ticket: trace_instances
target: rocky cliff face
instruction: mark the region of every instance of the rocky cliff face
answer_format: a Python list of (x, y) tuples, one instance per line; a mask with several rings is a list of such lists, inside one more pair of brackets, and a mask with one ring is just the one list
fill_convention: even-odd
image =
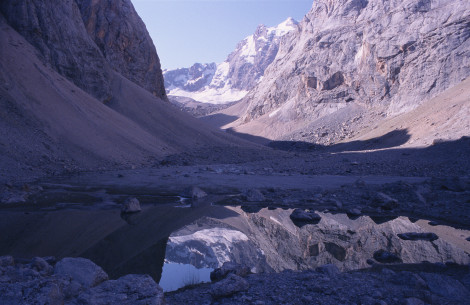
[(189, 68), (185, 68), (167, 71), (164, 72), (166, 89), (169, 95), (190, 97), (200, 102), (217, 103), (225, 103), (239, 100), (245, 96), (262, 78), (265, 70), (277, 55), (281, 38), (290, 32), (297, 30), (297, 22), (291, 18), (287, 20), (275, 27), (268, 27), (261, 25), (257, 28), (254, 34), (247, 37), (239, 43), (235, 49), (222, 64), (196, 64)]
[(46, 1), (0, 1), (0, 116), (0, 179), (30, 179), (64, 172), (90, 170), (102, 168), (130, 167), (153, 163), (153, 159), (199, 147), (238, 142), (232, 139), (225, 142), (226, 135), (209, 130), (194, 119), (178, 111), (169, 103), (161, 99), (165, 97), (157, 55), (143, 25), (128, 1)]
[(468, 1), (432, 0), (385, 1), (379, 0), (317, 0), (300, 25), (300, 30), (289, 34), (282, 42), (275, 60), (266, 70), (262, 81), (244, 98), (247, 108), (238, 124), (243, 124), (256, 120), (265, 123), (282, 121), (291, 126), (282, 134), (277, 134), (278, 139), (297, 128), (303, 128), (316, 119), (332, 114), (343, 108), (351, 108), (351, 112), (358, 107), (365, 109), (377, 108), (377, 113), (395, 114), (411, 110), (426, 100), (457, 84), (470, 75), (470, 6)]
[(145, 25), (135, 10), (130, 0), (120, 1), (105, 0), (101, 1), (85, 0), (76, 0), (81, 12), (81, 15), (87, 31), (113, 69), (133, 82), (146, 89), (159, 98), (166, 98), (165, 90), (163, 82), (163, 78), (159, 58), (152, 40), (146, 29)]
[(38, 51), (42, 60), (85, 91), (102, 101), (111, 100), (112, 94), (110, 86), (113, 70), (121, 74), (130, 80), (161, 98), (166, 98), (158, 56), (144, 24), (135, 11), (130, 1), (97, 1), (77, 0), (34, 2), (22, 0), (18, 1), (1, 1), (0, 10), (10, 25), (31, 43)]
[(0, 11), (11, 26), (36, 48), (42, 61), (73, 82), (79, 87), (102, 101), (107, 100), (111, 97), (110, 80), (111, 68), (96, 45), (87, 33), (81, 17), (79, 8), (74, 0), (56, 1), (31, 1), (21, 0), (19, 1), (1, 1), (0, 6)]

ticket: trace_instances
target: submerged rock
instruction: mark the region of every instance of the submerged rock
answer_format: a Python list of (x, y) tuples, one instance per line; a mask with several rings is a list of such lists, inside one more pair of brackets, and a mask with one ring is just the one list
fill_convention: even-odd
[(306, 211), (302, 209), (295, 209), (290, 216), (291, 220), (297, 225), (310, 224), (316, 224), (321, 220), (321, 216), (314, 212), (310, 211)]
[(137, 198), (128, 198), (124, 203), (121, 208), (121, 212), (124, 213), (133, 213), (140, 212), (141, 210), (140, 203)]
[(207, 193), (198, 187), (192, 187), (191, 192), (190, 190), (190, 195), (193, 200), (195, 199), (195, 200), (203, 198), (207, 196)]
[(402, 261), (400, 257), (395, 254), (391, 253), (382, 249), (377, 251), (373, 254), (374, 259), (378, 262), (383, 263), (401, 263)]
[(433, 241), (438, 239), (438, 236), (434, 233), (424, 233), (411, 232), (407, 233), (397, 234), (397, 235), (400, 239), (407, 240), (411, 240), (415, 241), (418, 240)]

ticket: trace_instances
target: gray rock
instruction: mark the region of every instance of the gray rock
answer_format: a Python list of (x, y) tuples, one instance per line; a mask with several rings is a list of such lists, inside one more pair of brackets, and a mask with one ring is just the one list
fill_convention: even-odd
[[(84, 90), (100, 100), (106, 102), (112, 98), (111, 83), (114, 76), (113, 70), (146, 89), (161, 98), (166, 98), (159, 59), (152, 41), (143, 22), (137, 14), (130, 0), (116, 1), (69, 0), (56, 2), (46, 1), (32, 2), (24, 0), (17, 1), (8, 0), (0, 2), (0, 11), (12, 27), (28, 40), (39, 52), (43, 61)], [(60, 26), (56, 23), (60, 17)]]
[(455, 301), (460, 301), (467, 302), (470, 298), (470, 291), (463, 286), (460, 282), (446, 275), (431, 273), (421, 273), (420, 275), (424, 280), (432, 293)]
[(239, 276), (233, 274), (229, 274), (227, 278), (212, 285), (210, 292), (211, 296), (215, 299), (226, 297), (230, 296), (238, 292), (244, 291), (248, 289), (249, 285), (247, 281)]
[(378, 192), (375, 198), (374, 206), (376, 206), (380, 207), (385, 210), (391, 210), (397, 207), (398, 207), (398, 201), (395, 199), (381, 192)]
[(145, 25), (135, 10), (130, 0), (114, 1), (106, 1), (76, 0), (87, 32), (94, 41), (112, 68), (114, 70), (133, 82), (146, 89), (156, 96), (165, 100), (166, 96), (162, 72), (159, 59), (153, 42), (147, 30)]
[[(0, 3), (0, 10), (12, 27), (31, 43), (39, 52), (43, 61), (84, 90), (102, 101), (110, 98), (111, 94), (110, 82), (112, 70), (99, 49), (90, 37), (87, 32), (78, 7), (76, 1), (69, 0), (56, 2), (48, 1), (31, 2), (26, 0), (14, 1), (7, 0)], [(52, 26), (57, 24), (58, 15), (61, 21), (60, 26)]]
[(140, 212), (141, 210), (140, 202), (139, 202), (137, 198), (129, 198), (122, 204), (121, 208), (121, 212), (124, 213), (133, 213)]
[[(444, 0), (440, 1), (396, 0), (387, 1), (375, 0), (364, 1), (354, 0), (319, 0), (314, 2), (310, 11), (299, 25), (299, 30), (287, 35), (280, 46), (276, 59), (265, 71), (263, 80), (241, 100), (246, 108), (239, 121), (241, 125), (262, 118), (263, 135), (275, 135), (277, 139), (309, 140), (301, 137), (301, 133), (279, 132), (283, 125), (278, 123), (281, 117), (288, 124), (298, 126), (307, 133), (325, 125), (325, 121), (320, 121), (318, 117), (331, 118), (332, 130), (339, 135), (343, 126), (334, 122), (335, 112), (344, 113), (345, 109), (350, 113), (346, 129), (354, 130), (354, 113), (363, 102), (382, 108), (384, 113), (393, 114), (410, 110), (441, 92), (457, 84), (470, 75), (468, 38), (470, 29), (466, 26), (470, 12), (467, 0)], [(322, 141), (321, 137), (310, 140)], [(272, 115), (264, 116), (280, 109)]]
[(14, 263), (14, 258), (11, 256), (1, 256), (0, 259), (0, 267), (2, 267), (13, 266), (15, 262)]
[(295, 209), (291, 214), (290, 216), (291, 220), (295, 223), (306, 223), (304, 224), (310, 223), (314, 224), (319, 222), (321, 220), (321, 216), (314, 212), (310, 211), (308, 212), (302, 209)]
[(83, 258), (64, 258), (57, 263), (54, 268), (54, 273), (58, 275), (67, 275), (85, 287), (93, 287), (99, 284), (108, 279), (108, 275), (104, 272), (102, 268), (98, 266), (91, 261), (87, 259)]
[(420, 299), (413, 297), (406, 299), (406, 303), (404, 304), (409, 305), (425, 305), (426, 303)]
[(27, 201), (28, 197), (28, 193), (23, 191), (10, 191), (2, 194), (0, 198), (0, 203), (7, 204), (24, 203)]
[(360, 209), (358, 208), (351, 208), (353, 209), (349, 209), (347, 213), (348, 215), (355, 216), (360, 216), (362, 214)]
[(199, 199), (203, 198), (207, 196), (207, 193), (198, 187), (192, 187), (191, 192), (190, 190), (190, 195), (192, 199)]
[(249, 202), (257, 202), (264, 201), (265, 199), (265, 197), (259, 190), (255, 189), (249, 189), (244, 192), (242, 198), (243, 196), (243, 199)]
[(235, 274), (239, 276), (244, 277), (249, 274), (251, 273), (249, 268), (233, 262), (225, 262), (222, 266), (222, 267), (216, 269), (210, 273), (210, 279), (213, 281), (218, 281), (224, 279), (229, 274)]
[(397, 263), (402, 262), (401, 258), (397, 255), (382, 249), (375, 252), (374, 252), (373, 256), (375, 260), (381, 263)]
[(38, 257), (34, 257), (31, 262), (31, 266), (37, 270), (38, 271), (47, 274), (52, 274), (54, 270), (54, 269), (47, 261), (42, 258)]
[(407, 240), (411, 240), (415, 241), (418, 240), (433, 241), (438, 239), (438, 236), (434, 233), (424, 233), (411, 232), (407, 233), (397, 234), (397, 235), (400, 239)]
[(319, 272), (320, 273), (328, 275), (329, 277), (333, 277), (339, 274), (340, 272), (337, 266), (333, 264), (327, 264), (316, 268), (315, 271)]
[(131, 274), (122, 277), (116, 280), (110, 280), (103, 283), (80, 294), (78, 298), (78, 304), (102, 305), (113, 304), (126, 304), (131, 305), (135, 304), (146, 305), (156, 305), (165, 304), (163, 290), (149, 275), (135, 275)]

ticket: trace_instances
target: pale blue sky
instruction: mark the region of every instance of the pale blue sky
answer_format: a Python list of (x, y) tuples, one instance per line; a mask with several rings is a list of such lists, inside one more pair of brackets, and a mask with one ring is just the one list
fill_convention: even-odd
[(190, 66), (196, 62), (206, 63), (211, 62), (223, 62), (240, 40), (253, 33), (259, 24), (264, 24), (268, 26), (275, 26), (291, 16), (299, 22), (312, 6), (314, 0), (132, 0), (133, 4), (146, 25), (156, 47), (163, 68), (171, 69)]

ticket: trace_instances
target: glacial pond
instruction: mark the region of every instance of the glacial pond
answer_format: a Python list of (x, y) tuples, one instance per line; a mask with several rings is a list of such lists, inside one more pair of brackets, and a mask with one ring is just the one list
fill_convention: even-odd
[[(280, 272), (287, 269), (296, 270), (312, 269), (325, 264), (335, 264), (341, 270), (351, 270), (369, 267), (373, 263), (381, 263), (377, 253), (383, 250), (394, 255), (395, 262), (412, 263), (443, 263), (470, 264), (470, 258), (470, 231), (456, 229), (446, 226), (434, 226), (423, 220), (412, 221), (406, 217), (377, 220), (365, 215), (352, 219), (345, 214), (317, 213), (321, 218), (316, 224), (309, 224), (299, 227), (290, 219), (293, 209), (274, 209), (262, 208), (252, 213), (241, 207), (204, 205), (193, 208), (180, 198), (173, 198), (173, 202), (142, 205), (142, 212), (122, 216), (118, 204), (108, 204), (90, 207), (63, 204), (52, 208), (23, 210), (13, 209), (0, 210), (0, 255), (12, 255), (17, 258), (29, 259), (35, 256), (76, 257), (89, 258), (104, 269), (113, 279), (130, 273), (148, 273), (168, 292), (188, 285), (210, 281), (210, 272), (228, 262), (235, 262), (249, 267), (252, 272)], [(434, 233), (426, 235), (410, 235), (418, 238), (408, 238), (405, 233)]]

